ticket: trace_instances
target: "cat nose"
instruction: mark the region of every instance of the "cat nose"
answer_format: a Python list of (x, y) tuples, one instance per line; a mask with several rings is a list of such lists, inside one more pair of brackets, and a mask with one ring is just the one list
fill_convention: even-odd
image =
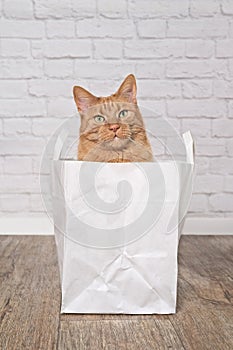
[(120, 128), (120, 125), (118, 124), (110, 124), (109, 127), (109, 129), (115, 132)]

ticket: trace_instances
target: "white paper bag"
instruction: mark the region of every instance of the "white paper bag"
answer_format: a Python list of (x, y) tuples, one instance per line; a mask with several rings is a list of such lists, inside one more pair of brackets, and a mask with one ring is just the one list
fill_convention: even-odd
[[(55, 159), (52, 164), (52, 190), (55, 233), (58, 255), (62, 293), (62, 302), (61, 313), (89, 313), (164, 314), (175, 313), (176, 307), (177, 273), (177, 262), (178, 244), (183, 220), (183, 216), (186, 211), (192, 189), (192, 176), (194, 163), (193, 156), (193, 143), (191, 135), (188, 131), (183, 137), (186, 150), (186, 161), (182, 162), (167, 161), (150, 163), (100, 163)], [(56, 157), (59, 158), (59, 151)]]

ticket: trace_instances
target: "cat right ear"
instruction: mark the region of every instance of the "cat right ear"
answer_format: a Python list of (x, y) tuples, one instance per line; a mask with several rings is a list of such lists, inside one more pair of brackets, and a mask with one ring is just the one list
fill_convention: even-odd
[(127, 76), (121, 85), (117, 92), (117, 96), (122, 98), (126, 100), (127, 102), (132, 103), (137, 103), (136, 95), (137, 91), (136, 80), (134, 75), (132, 74), (131, 74)]
[(79, 112), (84, 112), (90, 107), (96, 104), (98, 100), (98, 97), (95, 96), (90, 93), (90, 92), (79, 86), (74, 86), (73, 89), (73, 94), (75, 102), (77, 106)]

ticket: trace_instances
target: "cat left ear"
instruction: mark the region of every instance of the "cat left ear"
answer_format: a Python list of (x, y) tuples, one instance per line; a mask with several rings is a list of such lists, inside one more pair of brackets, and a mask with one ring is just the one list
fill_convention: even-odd
[(136, 104), (137, 102), (136, 96), (137, 90), (136, 80), (134, 75), (132, 74), (131, 74), (127, 76), (121, 85), (116, 94), (120, 97), (126, 100), (127, 100), (127, 102)]
[(96, 104), (98, 100), (98, 97), (95, 96), (90, 93), (90, 92), (79, 86), (74, 86), (73, 91), (74, 99), (77, 106), (79, 112), (84, 112), (90, 107)]

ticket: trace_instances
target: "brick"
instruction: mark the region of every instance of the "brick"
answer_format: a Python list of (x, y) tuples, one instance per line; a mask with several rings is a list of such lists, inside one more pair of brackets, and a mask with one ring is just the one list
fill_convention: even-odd
[(31, 40), (31, 53), (33, 58), (40, 59), (44, 57), (44, 48), (46, 41), (47, 40), (41, 39), (43, 40), (37, 39), (39, 40)]
[(212, 211), (219, 212), (232, 212), (233, 204), (233, 195), (225, 193), (226, 194), (215, 194), (210, 196), (209, 201), (210, 207)]
[(122, 42), (119, 40), (111, 40), (103, 39), (105, 40), (99, 39), (101, 40), (96, 39), (94, 42), (94, 57), (98, 59), (113, 58), (117, 59), (122, 58), (123, 49)]
[(43, 75), (43, 62), (39, 60), (17, 59), (1, 59), (0, 62), (0, 78), (4, 78), (10, 79), (12, 78), (16, 79), (23, 78), (37, 78)]
[(214, 120), (213, 123), (213, 127), (212, 136), (223, 137), (232, 137), (233, 131), (233, 120), (219, 119), (221, 120)]
[(194, 193), (205, 193), (209, 194), (214, 193), (218, 193), (223, 191), (224, 181), (223, 182), (224, 178), (220, 175), (217, 175), (207, 174), (205, 175), (200, 175), (196, 177), (194, 187)]
[(58, 39), (54, 40), (51, 39), (43, 43), (43, 53), (45, 57), (52, 58), (70, 58), (68, 57), (75, 58), (86, 58), (91, 56), (91, 42), (92, 41), (79, 39), (63, 40)]
[(185, 50), (185, 45), (183, 41), (174, 39), (175, 40), (152, 40), (154, 41), (149, 40), (127, 40), (125, 43), (125, 48), (124, 53), (126, 58), (160, 58), (179, 57), (183, 57)]
[(182, 84), (182, 91), (183, 97), (191, 99), (194, 98), (208, 98), (212, 96), (212, 81), (210, 80), (189, 80), (187, 81), (183, 81)]
[(225, 153), (225, 141), (221, 139), (207, 138), (196, 138), (195, 141), (196, 156), (203, 156), (207, 157), (208, 156), (212, 157), (214, 156), (218, 156)]
[[(225, 157), (220, 157), (212, 158), (210, 161), (210, 172), (213, 174), (221, 174), (225, 176), (227, 174), (233, 174), (233, 158), (229, 158), (224, 156)], [(221, 154), (223, 154), (222, 152)]]
[(42, 173), (41, 175), (40, 173), (40, 178), (39, 191), (33, 191), (37, 193), (38, 192), (43, 195), (43, 199), (46, 200), (46, 212), (49, 204), (49, 208), (51, 211), (51, 215), (52, 213), (52, 211), (50, 199), (50, 194), (51, 188), (49, 176)]
[(186, 57), (193, 58), (209, 58), (213, 56), (214, 54), (214, 45), (215, 45), (214, 41), (197, 39), (195, 40), (190, 40), (186, 41)]
[(21, 212), (25, 210), (29, 210), (29, 201), (30, 195), (28, 194), (23, 194), (10, 193), (6, 194), (1, 194), (1, 210), (4, 212), (8, 212), (12, 213), (17, 212)]
[(71, 38), (75, 37), (75, 23), (74, 21), (56, 20), (50, 20), (46, 22), (46, 27), (47, 37), (50, 38)]
[(201, 194), (193, 194), (191, 200), (191, 202), (189, 208), (189, 212), (193, 212), (198, 213), (208, 212), (208, 204), (207, 195)]
[(75, 0), (71, 0), (72, 11), (72, 15), (76, 17), (74, 18), (82, 18), (95, 17), (96, 15), (96, 1), (94, 0), (87, 0), (89, 1), (83, 0), (78, 0), (80, 1)]
[(1, 56), (4, 57), (19, 57), (26, 58), (30, 56), (30, 44), (28, 40), (22, 39), (1, 39)]
[(227, 20), (223, 19), (211, 18), (207, 18), (203, 19), (188, 19), (180, 20), (172, 19), (168, 22), (168, 26), (167, 37), (194, 38), (201, 38), (205, 39), (208, 38), (223, 37), (227, 36), (228, 32), (228, 24)]
[(158, 60), (156, 61), (150, 61), (150, 64), (148, 64), (148, 61), (144, 61), (139, 63), (136, 63), (136, 76), (137, 78), (150, 79), (159, 79), (164, 77), (165, 67), (165, 63)]
[(225, 176), (224, 179), (224, 191), (227, 192), (231, 192), (232, 194), (233, 190), (233, 175), (227, 175), (229, 176)]
[(18, 80), (1, 80), (0, 83), (0, 94), (1, 98), (20, 98), (25, 97), (26, 94), (27, 96), (27, 85), (26, 81)]
[(37, 174), (40, 172), (41, 164), (41, 157), (39, 157), (33, 156), (32, 158), (31, 156), (32, 162), (32, 173)]
[(31, 194), (30, 197), (30, 211), (35, 212), (44, 212), (45, 209), (44, 206), (41, 194)]
[(39, 97), (60, 97), (62, 96), (69, 97), (73, 96), (72, 89), (75, 84), (73, 80), (55, 80), (38, 79), (34, 80), (30, 80), (29, 83), (29, 93), (34, 96)]
[[(146, 115), (146, 114), (143, 108), (141, 108), (141, 111), (143, 115), (145, 122), (145, 126), (150, 139), (153, 141), (153, 151), (156, 151), (156, 148), (160, 142), (163, 146), (164, 151), (166, 146), (166, 150), (171, 152), (169, 153), (172, 153), (167, 157), (170, 158), (170, 155), (174, 156), (174, 158), (179, 146), (177, 140), (178, 137), (177, 132), (177, 125), (171, 125), (171, 124), (167, 119), (157, 118), (156, 119), (156, 115), (154, 111), (150, 111), (151, 115), (150, 116)], [(182, 151), (184, 155), (184, 147), (183, 148), (181, 144)], [(171, 148), (171, 144), (172, 144), (176, 147)], [(167, 140), (165, 139), (168, 138)]]
[(13, 175), (3, 176), (0, 175), (0, 191), (4, 191), (6, 193), (30, 193), (32, 192), (39, 193), (39, 176), (37, 175), (27, 175), (25, 174), (24, 176), (20, 175), (16, 175), (12, 174)]
[(13, 99), (9, 100), (5, 99), (0, 100), (1, 109), (0, 110), (0, 115), (3, 117), (27, 117), (38, 116), (42, 116), (46, 115), (46, 108), (45, 101), (42, 99), (37, 99), (29, 98), (27, 99)]
[(213, 84), (214, 95), (217, 97), (222, 98), (232, 98), (233, 96), (233, 81), (227, 82), (229, 81), (220, 80), (216, 80), (218, 81), (214, 81)]
[(157, 118), (166, 115), (166, 109), (165, 100), (144, 100), (139, 97), (138, 96), (137, 100), (140, 110), (143, 116), (143, 117), (147, 118), (148, 117)]
[(44, 70), (45, 74), (49, 77), (56, 78), (72, 78), (73, 76), (73, 61), (69, 59), (61, 59), (57, 60), (55, 59), (51, 59), (49, 60), (45, 60), (44, 66)]
[(4, 158), (2, 157), (0, 157), (0, 174), (4, 174), (4, 170), (3, 166)]
[[(94, 95), (99, 96), (107, 96), (115, 92), (116, 92), (120, 85), (120, 82), (117, 82), (113, 80), (109, 80), (108, 79), (104, 80), (94, 80), (88, 81), (88, 84), (85, 82), (83, 85), (86, 88), (94, 94)], [(82, 86), (82, 84), (82, 83), (77, 84)]]
[(40, 118), (36, 119), (33, 119), (32, 124), (32, 131), (33, 135), (38, 136), (51, 136), (56, 130), (61, 123), (62, 122), (61, 119), (49, 118)]
[(4, 135), (8, 136), (26, 134), (30, 134), (31, 132), (31, 122), (29, 119), (21, 118), (8, 118), (4, 120)]
[(191, 60), (176, 60), (172, 61), (167, 64), (167, 69), (166, 73), (167, 77), (172, 78), (205, 78), (220, 77), (224, 77), (228, 75), (228, 69), (226, 60), (197, 60), (193, 59)]
[(96, 20), (90, 19), (86, 19), (77, 21), (76, 33), (79, 38), (89, 38), (87, 37), (96, 38), (129, 38), (133, 36), (134, 28), (134, 23), (130, 20), (122, 20), (114, 19), (116, 20), (106, 19), (100, 19), (102, 20), (94, 19)]
[(179, 100), (167, 101), (168, 111), (168, 115), (172, 117), (184, 118), (187, 117), (204, 117), (211, 118), (224, 117), (226, 114), (226, 108), (225, 101), (222, 101), (210, 99), (204, 100)]
[(129, 12), (130, 16), (141, 18), (167, 17), (183, 17), (188, 16), (188, 10), (189, 4), (188, 0), (171, 1), (169, 0), (159, 0), (155, 1), (147, 0), (139, 0), (135, 1), (129, 1)]
[(98, 9), (101, 16), (111, 18), (122, 18), (127, 16), (127, 1), (125, 0), (119, 0), (115, 2), (112, 2), (108, 0), (98, 0)]
[[(207, 157), (196, 156), (195, 158), (196, 170), (196, 174), (202, 174), (200, 175), (208, 173), (209, 169), (209, 158)], [(195, 138), (194, 141), (195, 143)]]
[(35, 58), (41, 58), (45, 57), (50, 58), (86, 58), (91, 56), (92, 46), (91, 41), (82, 39), (72, 39), (68, 40), (54, 39), (44, 40), (32, 41), (32, 56)]
[(139, 98), (138, 99), (138, 104), (142, 113), (143, 117), (146, 117), (149, 113), (149, 116), (156, 117), (160, 117), (165, 115), (166, 114), (166, 110), (165, 101), (163, 100), (143, 100)]
[(134, 68), (132, 64), (123, 62), (115, 61), (99, 61), (94, 64), (91, 60), (90, 62), (86, 61), (75, 60), (75, 76), (79, 79), (83, 79), (87, 78), (92, 80), (97, 79), (103, 80), (108, 79), (116, 79), (119, 81), (125, 78), (127, 74), (134, 73)]
[(226, 58), (233, 57), (233, 39), (227, 39), (223, 40), (218, 40), (216, 43), (216, 57), (222, 58)]
[(211, 135), (211, 120), (209, 119), (203, 119), (197, 118), (199, 119), (195, 119), (191, 118), (193, 119), (183, 119), (182, 122), (182, 131), (185, 132), (188, 130), (190, 130), (194, 138), (194, 140), (196, 136), (201, 137), (210, 137)]
[(61, 18), (72, 17), (72, 9), (71, 2), (64, 2), (57, 0), (52, 0), (48, 1), (44, 0), (39, 0), (41, 1), (35, 1), (35, 17), (40, 19), (53, 18)]
[(27, 157), (21, 156), (22, 157), (16, 156), (6, 156), (4, 159), (4, 170), (5, 174), (25, 174), (32, 173), (32, 161), (31, 157)]
[(233, 101), (229, 101), (228, 106), (228, 118), (232, 119), (233, 117)]
[(190, 5), (190, 12), (191, 16), (195, 17), (208, 16), (213, 16), (219, 13), (220, 11), (220, 5), (218, 0), (204, 0), (206, 1), (200, 0), (191, 0)]
[(48, 102), (48, 117), (52, 117), (61, 118), (69, 117), (74, 115), (78, 113), (77, 112), (76, 106), (72, 98), (63, 98), (59, 97), (55, 99), (50, 99)]
[(232, 38), (233, 38), (233, 21), (229, 21), (229, 27), (230, 25), (229, 32), (229, 37)]
[(139, 22), (138, 22), (137, 26), (139, 37), (144, 38), (164, 38), (166, 34), (166, 21), (164, 20), (152, 20), (148, 19), (146, 20), (142, 20)]
[[(39, 173), (45, 175), (46, 173), (46, 175), (50, 174), (50, 166), (49, 162), (46, 161), (46, 157), (45, 160), (43, 163), (43, 166), (42, 163), (42, 155), (40, 156), (32, 156), (30, 157), (32, 161), (32, 173), (37, 174)], [(41, 164), (42, 166), (41, 168)], [(47, 158), (48, 160), (48, 157)]]
[(24, 135), (17, 138), (18, 139), (6, 137), (8, 138), (5, 138), (1, 137), (0, 140), (0, 154), (3, 155), (10, 155), (8, 156), (17, 155), (15, 156), (22, 155), (40, 155), (42, 151), (45, 144), (45, 142), (43, 139), (34, 137), (27, 137)]
[(226, 145), (227, 153), (228, 155), (233, 157), (233, 139), (228, 140), (226, 141)]
[(233, 59), (228, 59), (229, 67), (229, 69), (230, 77), (233, 78)]
[(233, 13), (233, 4), (231, 0), (222, 0), (221, 5), (221, 7), (223, 14), (230, 15), (232, 15)]
[(0, 20), (0, 37), (4, 37), (23, 38), (41, 38), (45, 36), (45, 30), (44, 23), (40, 21), (30, 20), (24, 21), (26, 20), (15, 20), (17, 21), (11, 20)]
[(143, 98), (158, 98), (165, 97), (169, 98), (180, 97), (181, 95), (181, 89), (180, 82), (176, 82), (164, 80), (141, 80), (138, 89), (138, 97)]
[(4, 11), (5, 17), (9, 18), (24, 19), (32, 19), (33, 17), (33, 2), (30, 0), (20, 0), (20, 6), (19, 3), (17, 0), (5, 0), (4, 3)]

